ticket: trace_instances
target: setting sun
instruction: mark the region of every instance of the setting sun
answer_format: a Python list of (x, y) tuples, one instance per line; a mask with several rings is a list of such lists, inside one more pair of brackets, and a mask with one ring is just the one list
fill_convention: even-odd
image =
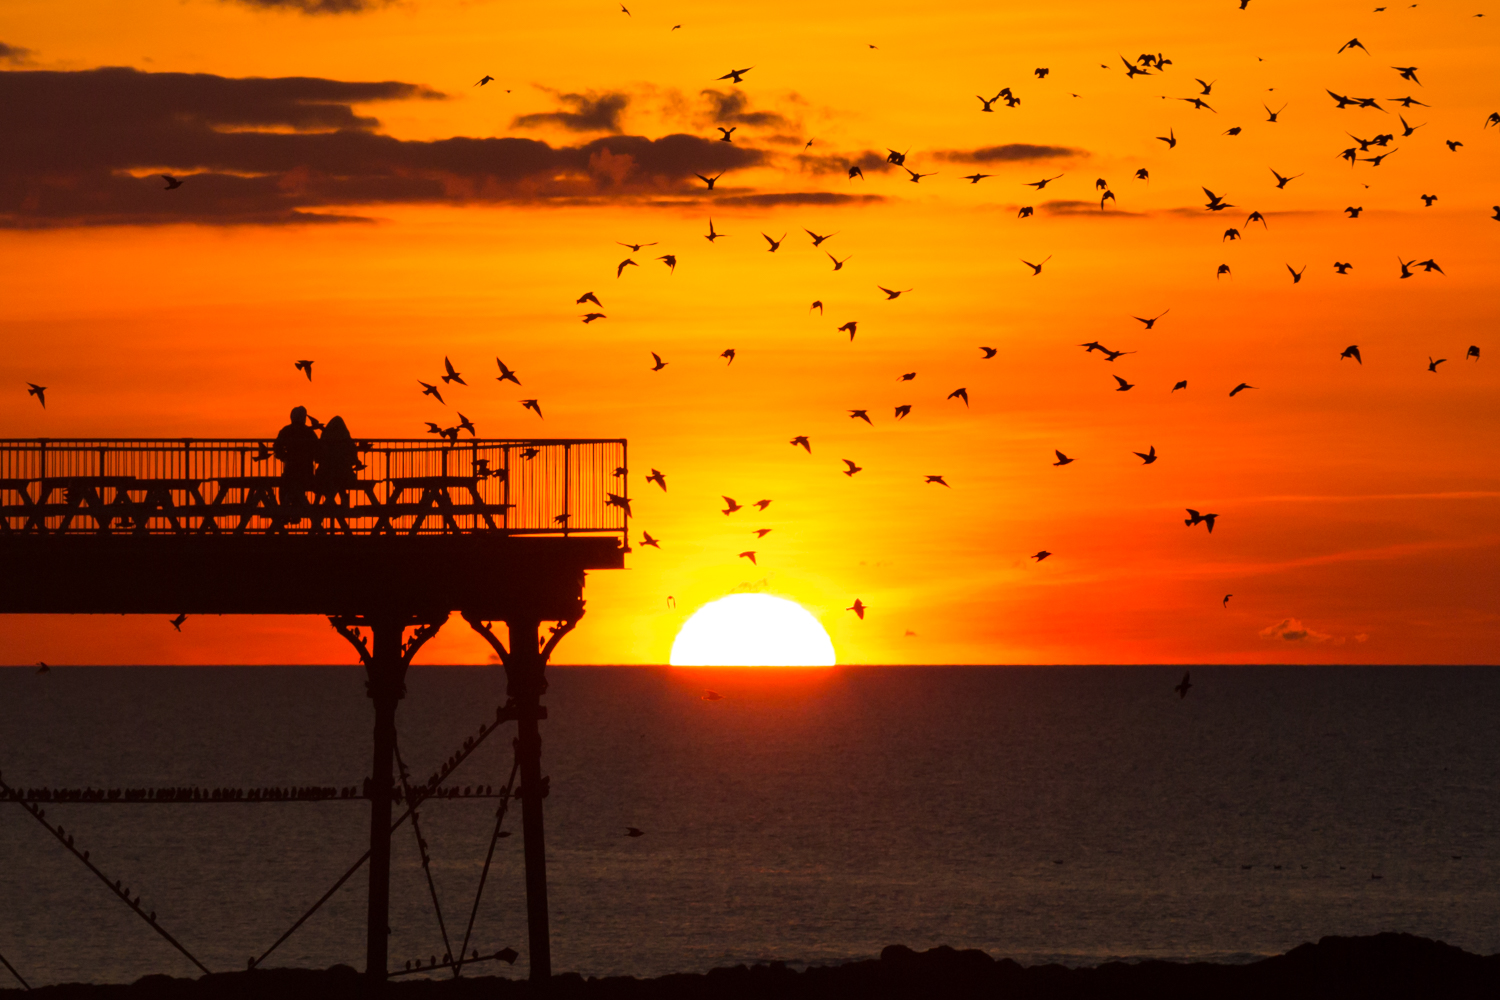
[(734, 594), (709, 603), (693, 614), (680, 630), (672, 647), (670, 662), (673, 666), (833, 666), (836, 662), (836, 654), (827, 632), (812, 614), (793, 601), (764, 594)]

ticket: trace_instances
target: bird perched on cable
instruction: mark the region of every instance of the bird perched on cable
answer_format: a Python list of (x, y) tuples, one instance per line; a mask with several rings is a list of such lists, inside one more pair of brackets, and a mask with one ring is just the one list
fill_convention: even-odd
[(859, 619), (863, 621), (864, 614), (868, 607), (858, 597), (853, 604), (844, 610), (854, 611)]
[(1340, 353), (1340, 360), (1347, 358), (1352, 358), (1362, 365), (1362, 359), (1358, 345), (1349, 345)]
[(538, 399), (526, 399), (521, 401), (523, 408), (533, 410), (541, 419), (543, 416)]
[(47, 387), (28, 382), (28, 395), (36, 397), (44, 409), (46, 406), (45, 395)]
[(851, 478), (858, 472), (863, 471), (861, 467), (851, 460), (845, 459), (842, 460), (848, 468), (843, 473)]

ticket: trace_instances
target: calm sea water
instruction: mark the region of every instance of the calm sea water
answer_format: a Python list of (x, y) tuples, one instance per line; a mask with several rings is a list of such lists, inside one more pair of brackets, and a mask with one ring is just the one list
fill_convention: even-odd
[[(754, 672), (631, 668), (554, 668), (544, 728), (554, 961), (559, 972), (650, 975), (772, 958), (822, 964), (874, 955), (886, 944), (971, 946), (1027, 963), (1145, 957), (1245, 960), (1325, 935), (1399, 930), (1436, 937), (1486, 955), (1500, 950), (1500, 671), (1481, 668), (1197, 667), (1188, 699), (1174, 695), (1180, 668), (932, 668)], [(260, 668), (0, 670), (0, 770), (13, 786), (351, 785), (366, 776), (371, 712), (357, 668)], [(367, 807), (356, 801), (257, 805), (49, 805), (46, 811), (213, 970), (233, 970), (271, 943), (365, 849)], [(143, 925), (17, 805), (0, 804), (0, 951), (34, 983), (130, 980), (149, 972), (191, 975), (196, 970)], [(414, 667), (398, 717), (404, 754), (416, 775), (426, 776), (504, 700), (499, 669)], [(494, 800), (431, 802), (422, 814), (449, 929), (466, 921), (493, 820)], [(267, 964), (363, 966), (364, 882), (358, 875)], [(394, 840), (393, 962), (443, 953), (410, 829)], [(473, 946), (526, 950), (519, 834), (501, 842)], [(463, 784), (502, 784), (510, 766), (509, 730), (502, 728), (454, 777)]]

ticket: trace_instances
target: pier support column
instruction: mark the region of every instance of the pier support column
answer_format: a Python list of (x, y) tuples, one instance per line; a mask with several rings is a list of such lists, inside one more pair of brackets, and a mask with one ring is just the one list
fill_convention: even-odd
[[(366, 688), (375, 710), (372, 763), (368, 791), (371, 806), (370, 823), (366, 974), (372, 983), (385, 983), (388, 971), (390, 876), (390, 832), (394, 786), (393, 766), (396, 734), (395, 721), (396, 705), (405, 695), (405, 675), (415, 653), (438, 631), (447, 615), (440, 621), (423, 624), (405, 616), (376, 616), (353, 619), (330, 618), (331, 625), (347, 639), (360, 655), (367, 672)], [(369, 627), (374, 641), (368, 645), (358, 628)], [(405, 629), (417, 625), (417, 632), (406, 642)]]

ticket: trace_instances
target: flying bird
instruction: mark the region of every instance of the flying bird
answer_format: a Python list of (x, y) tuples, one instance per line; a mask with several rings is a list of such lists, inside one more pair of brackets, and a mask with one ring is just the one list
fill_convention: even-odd
[(738, 554), (738, 558), (747, 558), (754, 565), (758, 565), (756, 558), (756, 552), (753, 550), (747, 550)]
[(1242, 382), (1235, 387), (1230, 391), (1229, 396), (1232, 397), (1236, 395), (1240, 392), (1246, 389), (1257, 388)]
[(993, 359), (998, 352), (998, 349), (984, 346), (980, 346), (979, 349), (985, 353), (981, 360), (986, 360)]
[(1301, 174), (1286, 176), (1280, 175), (1274, 168), (1270, 168), (1277, 181), (1276, 186), (1277, 190), (1284, 189), (1287, 183), (1303, 175)]
[(1405, 67), (1392, 66), (1391, 68), (1397, 70), (1401, 78), (1408, 81), (1417, 83), (1421, 86), (1420, 82), (1416, 75), (1417, 67), (1413, 66)]
[(669, 267), (669, 271), (674, 274), (677, 261), (676, 255), (668, 254), (656, 258)]
[(1052, 555), (1052, 553), (1044, 549), (1038, 552), (1031, 557), (1039, 563)]
[(591, 290), (585, 293), (576, 300), (575, 304), (582, 304), (586, 302), (590, 302), (602, 309), (602, 303)]
[(1443, 363), (1448, 359), (1438, 359), (1434, 360), (1430, 355), (1429, 360), (1428, 371), (1431, 372), (1436, 373), (1438, 364), (1439, 365)]
[(916, 377), (917, 373), (915, 372), (909, 372), (898, 376), (898, 381), (911, 381)]
[(1033, 275), (1036, 276), (1040, 275), (1043, 265), (1050, 260), (1051, 254), (1040, 263), (1034, 264), (1023, 259), (1020, 262), (1033, 269)]
[(741, 83), (743, 74), (748, 73), (754, 66), (736, 70), (732, 69), (727, 73), (715, 80), (730, 80), (736, 84)]
[(1218, 515), (1213, 513), (1205, 514), (1201, 514), (1197, 511), (1189, 508), (1186, 512), (1191, 516), (1184, 520), (1184, 524), (1190, 527), (1200, 523), (1205, 523), (1210, 534), (1212, 533), (1216, 519)]
[(851, 340), (853, 340), (857, 331), (858, 321), (849, 321), (837, 328), (839, 332), (848, 332)]
[(1288, 106), (1285, 103), (1282, 108), (1274, 112), (1269, 109), (1268, 105), (1263, 104), (1263, 107), (1266, 111), (1269, 117), (1265, 120), (1269, 123), (1277, 123), (1279, 114)]
[(1221, 276), (1227, 274), (1232, 274), (1231, 270), (1228, 264), (1222, 264), (1218, 266), (1216, 273), (1216, 280)]
[(1430, 272), (1436, 270), (1439, 274), (1444, 274), (1440, 266), (1432, 259), (1422, 260), (1416, 263), (1423, 267), (1425, 272)]
[(429, 384), (418, 380), (419, 385), (423, 386), (422, 394), (432, 396), (445, 405), (444, 401), (438, 389), (435, 385)]
[(163, 190), (173, 190), (182, 186), (183, 180), (177, 178), (171, 175), (166, 174), (158, 175), (167, 183)]
[(1434, 201), (1438, 200), (1438, 196), (1434, 195), (1422, 194), (1418, 196), (1424, 201), (1424, 207), (1431, 207)]
[(726, 504), (726, 508), (721, 512), (727, 516), (744, 508), (743, 505), (738, 504), (736, 500), (728, 496), (721, 496)]
[(181, 632), (181, 627), (186, 621), (188, 616), (184, 613), (180, 613), (174, 618), (169, 620), (169, 622), (177, 632)]
[(1467, 360), (1471, 358), (1477, 362), (1480, 357), (1480, 348), (1476, 345), (1471, 345), (1466, 353), (1465, 360)]
[(981, 180), (991, 177), (992, 175), (980, 173), (970, 175), (966, 175), (962, 178), (968, 180), (972, 183), (976, 184)]
[(608, 317), (601, 312), (592, 312), (585, 314), (582, 318), (582, 322), (586, 325), (596, 320), (606, 318)]
[(848, 178), (853, 179), (857, 177), (861, 179), (865, 179), (861, 168), (856, 165), (848, 167)]
[(903, 168), (909, 175), (909, 181), (915, 184), (919, 182), (922, 178), (935, 175), (936, 172), (920, 173), (903, 166)]
[(1197, 110), (1206, 109), (1216, 113), (1215, 110), (1199, 97), (1191, 97), (1187, 98), (1176, 98), (1179, 100), (1193, 104)]
[(1077, 460), (1068, 456), (1067, 456), (1059, 450), (1054, 450), (1058, 460), (1052, 464), (1055, 466), (1064, 466)]
[(498, 381), (509, 381), (519, 386), (521, 384), (515, 372), (510, 369), (497, 357), (496, 362), (501, 374), (495, 378)]
[(1203, 187), (1202, 189), (1210, 200), (1205, 206), (1209, 211), (1220, 211), (1230, 207), (1235, 207), (1233, 205), (1224, 201), (1222, 197), (1217, 195), (1209, 189)]
[(1017, 217), (1020, 218), (1029, 218), (1033, 216), (1034, 212), (1034, 208), (1031, 206), (1023, 206), (1018, 210)]
[(825, 252), (834, 263), (833, 270), (834, 272), (841, 270), (844, 265), (853, 256), (844, 258), (842, 261), (831, 255), (833, 254)]
[(712, 217), (709, 220), (709, 233), (705, 235), (705, 239), (712, 243), (717, 239), (727, 235), (715, 231), (713, 224)]
[(804, 228), (804, 230), (812, 239), (812, 245), (817, 248), (826, 240), (837, 234), (837, 232), (832, 234), (821, 235), (814, 232), (809, 229)]
[(774, 529), (768, 528), (762, 528), (758, 529), (754, 529), (750, 532), (759, 538), (763, 538)]
[(1171, 392), (1174, 392), (1178, 390), (1187, 388), (1187, 380), (1179, 380), (1172, 388)]
[(643, 831), (632, 826), (627, 828), (626, 836), (634, 838), (640, 837), (645, 835)]
[(704, 182), (708, 190), (713, 190), (716, 182), (723, 174), (721, 171), (720, 173), (711, 178), (701, 174), (695, 173), (695, 176)]
[(670, 363), (664, 361), (656, 352), (650, 352), (655, 362), (650, 371), (660, 371)]
[(1114, 377), (1118, 384), (1117, 390), (1115, 391), (1122, 392), (1127, 391), (1133, 388), (1134, 384), (1128, 382), (1123, 378), (1117, 375), (1112, 377)]
[(1235, 595), (1231, 593), (1223, 596), (1222, 602), (1222, 606), (1227, 608), (1227, 603), (1230, 598)]
[(904, 418), (909, 415), (911, 408), (911, 404), (902, 404), (894, 408), (894, 418), (899, 420)]
[(631, 258), (626, 258), (617, 265), (617, 279), (621, 276), (625, 267), (628, 266), (640, 266)]
[(736, 350), (731, 348), (723, 351), (719, 356), (727, 359), (726, 365), (732, 365), (737, 353)]
[[(656, 241), (648, 243), (631, 243), (620, 241), (616, 241), (618, 245), (626, 246), (633, 253), (639, 252), (644, 247), (657, 245)], [(584, 300), (580, 299), (580, 303)]]
[(1264, 217), (1259, 211), (1252, 211), (1247, 217), (1245, 224), (1247, 228), (1252, 222), (1258, 222), (1262, 224), (1263, 228), (1268, 230), (1268, 226)]
[(970, 404), (966, 388), (960, 387), (949, 394), (946, 398), (950, 400), (957, 398), (962, 399), (967, 408)]
[(1294, 269), (1289, 265), (1285, 265), (1292, 276), (1293, 282), (1295, 284), (1300, 282), (1303, 272), (1305, 272), (1307, 265), (1300, 271)]
[[(1177, 143), (1174, 130), (1169, 128), (1169, 137), (1155, 137), (1159, 140), (1167, 143), (1169, 149), (1174, 149)], [(1238, 130), (1230, 130), (1234, 132)]]
[(900, 295), (910, 292), (913, 289), (897, 290), (893, 290), (877, 284), (877, 288), (887, 295), (887, 300), (893, 300), (899, 298)]
[(863, 604), (861, 600), (857, 598), (852, 606), (845, 609), (849, 611), (854, 611), (859, 619), (863, 620), (865, 612), (868, 606)]
[(1034, 75), (1039, 79), (1044, 79), (1050, 71), (1048, 68), (1037, 68), (1033, 70)]
[(1358, 345), (1350, 345), (1343, 350), (1340, 355), (1340, 360), (1347, 358), (1353, 358), (1358, 363), (1362, 365), (1362, 359)]
[[(1190, 672), (1185, 672), (1184, 676), (1181, 682), (1172, 689), (1179, 694), (1180, 699), (1184, 699), (1192, 686), (1190, 679)], [(1248, 0), (1244, 0), (1247, 4)]]
[(1241, 132), (1243, 128), (1236, 126), (1229, 129), (1221, 134), (1231, 136), (1238, 136)]
[(1155, 451), (1154, 445), (1151, 445), (1148, 453), (1133, 452), (1135, 455), (1143, 460), (1143, 464), (1148, 465), (1153, 464), (1158, 458)]
[(654, 538), (648, 532), (642, 531), (642, 545), (654, 547), (660, 549), (659, 540)]
[(655, 482), (666, 493), (667, 487), (664, 473), (652, 467), (651, 474), (645, 478), (645, 482)]
[(1363, 210), (1363, 206), (1356, 207), (1350, 206), (1344, 209), (1350, 219), (1356, 219)]
[(44, 409), (46, 408), (45, 395), (47, 387), (28, 382), (28, 395), (37, 397)]
[(1358, 38), (1353, 38), (1345, 43), (1337, 50), (1336, 54), (1340, 54), (1347, 49), (1354, 48), (1358, 48), (1366, 52), (1367, 56), (1370, 55), (1368, 51)]
[(868, 424), (873, 425), (868, 415), (867, 410), (863, 409), (850, 409), (848, 412), (851, 419), (859, 419), (863, 420)]
[(304, 372), (308, 381), (312, 381), (312, 367), (314, 363), (312, 360), (298, 360), (294, 362), (294, 369), (299, 370)]
[(460, 385), (467, 385), (459, 372), (455, 370), (449, 359), (445, 355), (444, 362), (446, 373), (441, 378), (444, 383), (456, 383)]
[(808, 436), (799, 435), (790, 440), (791, 446), (802, 446), (806, 452), (810, 454), (810, 442)]
[(538, 399), (525, 399), (520, 401), (525, 409), (533, 410), (537, 414), (539, 418), (543, 418), (543, 416)]
[(942, 475), (926, 475), (925, 480), (925, 484), (936, 484), (951, 488), (950, 484), (947, 484)]
[(1149, 319), (1137, 316), (1131, 317), (1141, 322), (1145, 325), (1145, 330), (1150, 330), (1154, 327), (1154, 323), (1171, 310), (1169, 308), (1156, 316)]
[(773, 501), (768, 499), (763, 499), (757, 501), (750, 505), (756, 507), (763, 513)]
[(737, 126), (726, 128), (721, 126), (716, 127), (722, 134), (720, 141), (728, 142), (732, 142), (732, 133), (737, 130)]
[(858, 472), (862, 471), (862, 467), (858, 466), (852, 460), (844, 459), (842, 460), (848, 467), (844, 472), (845, 475), (852, 478)]
[(989, 113), (993, 111), (991, 105), (1002, 96), (998, 93), (995, 97), (988, 100), (979, 95), (974, 95), (981, 101), (982, 105), (981, 111)]
[(824, 307), (821, 300), (814, 300), (810, 306), (809, 311), (815, 309), (820, 313), (820, 317), (824, 312)]
[(1464, 145), (1461, 141), (1445, 140), (1445, 143), (1451, 151), (1455, 151)]
[(1333, 265), (1339, 275), (1347, 275), (1349, 269), (1353, 267), (1353, 263), (1335, 261)]
[(768, 252), (773, 253), (777, 251), (786, 237), (785, 232), (780, 240), (774, 240), (766, 234), (762, 232), (762, 236), (768, 242), (769, 246)]
[(458, 415), (459, 419), (458, 427), (454, 431), (454, 440), (456, 440), (457, 434), (457, 430), (467, 430), (473, 438), (477, 436), (476, 429), (472, 422), (463, 414), (459, 411)]
[(1024, 182), (1026, 186), (1030, 186), (1040, 191), (1046, 187), (1051, 182), (1066, 175), (1054, 175), (1056, 176), (1041, 179), (1035, 182)]

